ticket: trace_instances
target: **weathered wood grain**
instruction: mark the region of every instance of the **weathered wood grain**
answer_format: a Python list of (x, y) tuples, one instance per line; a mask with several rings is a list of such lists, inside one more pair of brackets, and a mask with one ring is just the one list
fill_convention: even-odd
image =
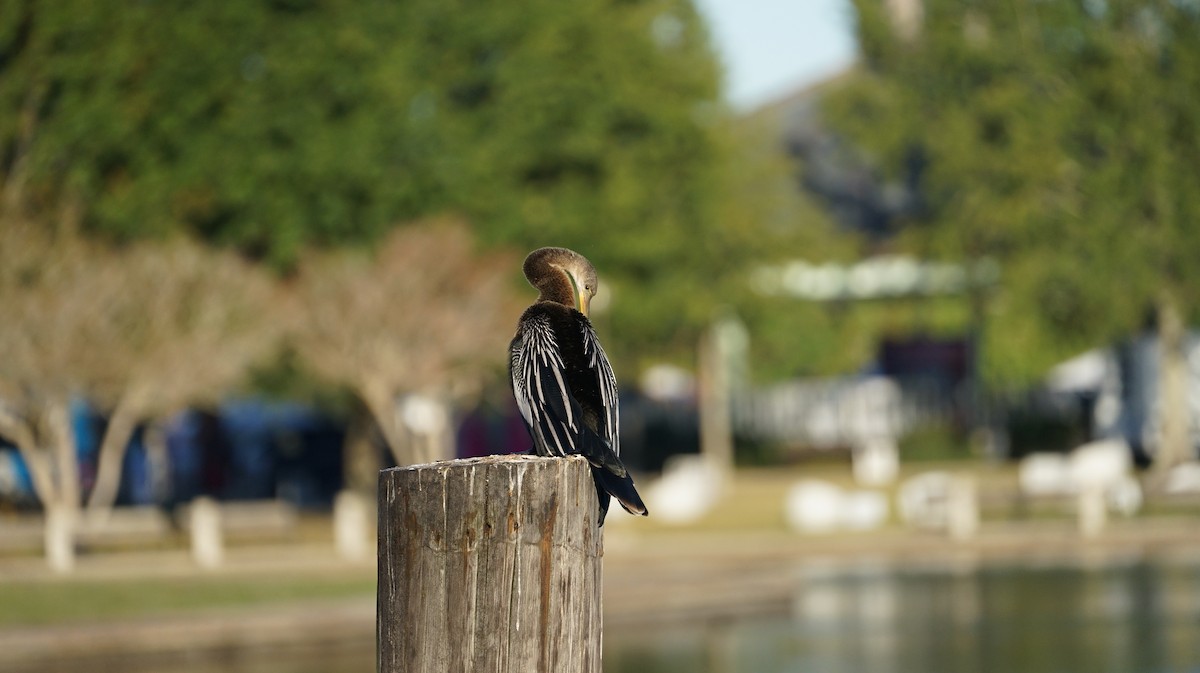
[(601, 673), (601, 574), (602, 536), (597, 525), (597, 501), (588, 463), (580, 458), (565, 459), (522, 456), (496, 456), (384, 470), (380, 474), (377, 622), (378, 670), (382, 673), (433, 673), (467, 671), (486, 673)]

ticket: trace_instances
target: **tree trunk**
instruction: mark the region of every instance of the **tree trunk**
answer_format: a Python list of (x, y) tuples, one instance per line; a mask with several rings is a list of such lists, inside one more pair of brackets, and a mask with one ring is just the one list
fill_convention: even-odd
[(343, 464), (344, 488), (374, 499), (380, 466), (380, 459), (374, 439), (374, 429), (376, 422), (371, 412), (356, 405), (348, 426), (343, 446)]
[(700, 425), (700, 446), (702, 458), (720, 475), (728, 475), (734, 465), (733, 452), (730, 386), (728, 368), (714, 326), (702, 337), (699, 345), (698, 390)]
[(50, 441), (55, 485), (52, 498), (43, 497), (46, 519), (45, 539), (47, 560), (53, 570), (68, 573), (74, 566), (76, 529), (79, 518), (81, 500), (76, 446), (71, 421), (68, 400), (59, 400), (48, 404), (44, 420), (47, 435)]
[(136, 397), (133, 393), (125, 393), (113, 409), (99, 451), (99, 457), (95, 483), (88, 499), (87, 506), (89, 517), (102, 517), (107, 515), (112, 507), (119, 489), (123, 464), (129, 442), (135, 430), (139, 419), (138, 406), (135, 401)]
[(153, 501), (157, 503), (165, 503), (170, 494), (170, 460), (167, 442), (167, 422), (164, 418), (160, 417), (149, 421), (144, 432), (143, 439), (145, 445), (151, 483), (151, 490)]
[(58, 572), (68, 572), (73, 568), (75, 554), (74, 543), (80, 505), (78, 469), (67, 401), (50, 402), (43, 410), (39, 423), (32, 423), (7, 409), (0, 408), (0, 432), (15, 443), (30, 472), (36, 494), (43, 507), (44, 519), (44, 553), (51, 568)]
[(78, 509), (65, 506), (61, 503), (52, 502), (44, 504), (44, 549), (47, 563), (53, 571), (60, 573), (68, 573), (73, 570), (75, 562), (75, 537)]
[(43, 503), (55, 500), (54, 471), (47, 452), (40, 449), (35, 427), (26, 419), (19, 416), (8, 409), (0, 405), (0, 434), (15, 444), (30, 473), (36, 495)]
[(427, 463), (453, 458), (453, 439), (451, 431), (450, 412), (448, 405), (441, 398), (425, 395), (409, 395), (401, 407), (402, 433), (406, 439), (413, 465)]
[(1190, 418), (1187, 396), (1188, 380), (1188, 368), (1183, 352), (1184, 328), (1178, 307), (1172, 297), (1165, 296), (1160, 299), (1158, 308), (1159, 324), (1159, 410), (1159, 443), (1154, 460), (1155, 470), (1161, 477), (1168, 470), (1191, 457)]
[(76, 445), (68, 401), (64, 400), (53, 402), (48, 405), (46, 421), (55, 458), (55, 470), (57, 474), (57, 488), (60, 501), (77, 512), (81, 503), (78, 462), (76, 452)]
[(401, 466), (413, 463), (410, 443), (397, 422), (395, 394), (386, 386), (374, 381), (365, 381), (359, 388), (360, 396), (377, 423), (396, 464)]

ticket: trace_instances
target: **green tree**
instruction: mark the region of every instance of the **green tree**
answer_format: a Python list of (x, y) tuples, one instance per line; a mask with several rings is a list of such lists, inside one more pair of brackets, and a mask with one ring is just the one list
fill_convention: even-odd
[(530, 250), (549, 244), (575, 248), (594, 262), (612, 298), (611, 310), (598, 316), (610, 354), (623, 370), (667, 354), (691, 353), (698, 329), (708, 321), (717, 299), (713, 280), (741, 272), (744, 249), (728, 248), (728, 224), (719, 220), (716, 209), (724, 156), (718, 135), (723, 112), (718, 103), (718, 71), (701, 21), (689, 2), (677, 0), (625, 3), (588, 0), (567, 5), (549, 0), (528, 0), (519, 7), (470, 2), (414, 2), (407, 22), (414, 27), (409, 76), (418, 88), (405, 122), (434, 167), (440, 206), (462, 211), (476, 224), (484, 241)]
[(549, 243), (575, 247), (592, 257), (615, 292), (612, 347), (617, 354), (660, 353), (689, 342), (711, 311), (710, 293), (695, 290), (715, 274), (736, 270), (740, 260), (727, 249), (715, 208), (722, 154), (714, 134), (720, 118), (718, 70), (700, 19), (687, 0), (484, 3), (465, 0), (367, 4), (345, 0), (262, 0), (234, 3), (141, 2), (116, 12), (82, 0), (49, 3), (17, 0), (0, 7), (0, 111), (0, 177), (4, 210), (26, 213), (41, 221), (67, 216), (91, 232), (122, 240), (184, 229), (289, 270), (306, 246), (378, 241), (394, 224), (449, 211), (465, 215), (485, 242), (532, 249)]
[[(904, 241), (918, 252), (961, 260), (995, 257), (1005, 268), (1001, 289), (988, 308), (985, 364), (992, 380), (1029, 381), (1058, 358), (1132, 332), (1150, 306), (1167, 326), (1196, 318), (1200, 304), (1200, 283), (1192, 262), (1200, 251), (1200, 236), (1193, 224), (1200, 211), (1200, 196), (1191, 185), (1200, 163), (1200, 10), (1191, 2), (1113, 0), (1102, 2), (983, 3), (931, 0), (924, 3), (924, 22), (914, 37), (899, 36), (882, 0), (856, 0), (864, 64), (858, 76), (829, 99), (827, 112), (849, 136), (871, 152), (884, 171), (903, 172), (917, 154), (926, 167), (919, 184), (926, 211), (909, 226)], [(1166, 353), (1177, 353), (1180, 328), (1163, 332)]]

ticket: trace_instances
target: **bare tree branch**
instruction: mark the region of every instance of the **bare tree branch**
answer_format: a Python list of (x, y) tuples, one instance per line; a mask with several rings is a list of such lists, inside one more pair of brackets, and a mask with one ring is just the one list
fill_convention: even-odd
[(303, 262), (296, 289), (303, 316), (291, 335), (299, 353), (319, 374), (356, 390), (375, 418), (400, 465), (415, 461), (415, 448), (396, 424), (396, 398), (408, 393), (428, 393), (439, 397), (464, 387), (488, 369), (502, 363), (519, 308), (513, 280), (513, 261), (509, 255), (475, 255), (469, 231), (460, 223), (440, 221), (400, 227), (371, 255), (347, 253), (308, 257)]

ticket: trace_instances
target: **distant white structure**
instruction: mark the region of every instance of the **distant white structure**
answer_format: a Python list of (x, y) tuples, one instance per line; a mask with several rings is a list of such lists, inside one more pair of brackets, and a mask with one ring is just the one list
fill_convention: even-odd
[(887, 498), (880, 492), (865, 490), (855, 490), (843, 493), (842, 515), (840, 519), (841, 525), (844, 529), (855, 531), (873, 530), (880, 527), (886, 522), (889, 511)]
[(1108, 487), (1106, 494), (1108, 508), (1125, 516), (1131, 516), (1139, 511), (1143, 505), (1144, 497), (1143, 491), (1139, 482), (1133, 475), (1127, 474)]
[(724, 487), (724, 479), (719, 469), (698, 455), (678, 455), (669, 459), (665, 465), (662, 477), (648, 486), (645, 493), (648, 508), (652, 511), (655, 518), (669, 524), (684, 524), (696, 521), (709, 512), (718, 502)]
[(672, 400), (687, 399), (695, 396), (696, 386), (695, 376), (690, 372), (674, 365), (658, 364), (645, 369), (640, 380), (640, 388), (643, 393), (652, 399), (659, 400)]
[(888, 502), (881, 493), (863, 490), (845, 491), (836, 485), (825, 481), (808, 479), (798, 482), (789, 489), (784, 503), (785, 519), (791, 529), (799, 532), (815, 534), (847, 530), (859, 531), (875, 529), (883, 525), (888, 517)]
[(1030, 496), (1047, 496), (1066, 495), (1072, 493), (1070, 469), (1065, 455), (1056, 453), (1032, 453), (1021, 459), (1018, 466), (1018, 482), (1021, 492)]
[(839, 527), (843, 502), (842, 491), (837, 485), (818, 480), (803, 480), (791, 487), (787, 494), (785, 502), (785, 518), (788, 524), (793, 530), (809, 533), (833, 532)]
[(1165, 492), (1169, 494), (1191, 494), (1200, 493), (1200, 461), (1192, 461), (1175, 466), (1169, 471), (1164, 487)]
[(855, 444), (852, 450), (852, 472), (857, 483), (866, 486), (882, 486), (892, 483), (897, 477), (899, 470), (899, 453), (896, 440), (892, 436), (881, 435), (865, 439)]
[(1077, 495), (1086, 490), (1096, 490), (1107, 495), (1116, 489), (1122, 490), (1117, 499), (1123, 506), (1117, 509), (1127, 509), (1135, 500), (1140, 508), (1140, 493), (1136, 498), (1131, 495), (1131, 488), (1140, 488), (1132, 477), (1132, 461), (1130, 447), (1121, 439), (1108, 439), (1081, 445), (1068, 454), (1040, 453), (1031, 454), (1020, 461), (1018, 468), (1019, 484), (1022, 492), (1031, 496), (1060, 496)]
[(1122, 439), (1110, 439), (1084, 444), (1074, 449), (1068, 456), (1069, 477), (1074, 491), (1090, 488), (1108, 489), (1128, 475), (1132, 469), (1132, 460), (1130, 447)]
[(842, 265), (830, 262), (817, 264), (798, 260), (775, 266), (764, 265), (756, 269), (752, 281), (756, 290), (765, 295), (780, 295), (815, 301), (830, 301), (961, 294), (970, 288), (994, 284), (1000, 277), (999, 265), (993, 260), (983, 260), (971, 266), (940, 262), (924, 261), (907, 255), (879, 255), (848, 265)]
[[(1148, 332), (1112, 347), (1088, 351), (1062, 363), (1050, 370), (1045, 380), (1047, 387), (1054, 392), (1093, 396), (1095, 401), (1092, 417), (1092, 434), (1097, 437), (1122, 439), (1132, 448), (1151, 456), (1155, 454), (1161, 432), (1159, 406), (1161, 354), (1158, 335)], [(1183, 353), (1187, 368), (1186, 398), (1189, 415), (1189, 433), (1193, 446), (1200, 446), (1200, 332), (1188, 332), (1183, 339)]]
[(1140, 484), (1132, 473), (1131, 448), (1122, 439), (1108, 439), (1081, 445), (1068, 454), (1032, 454), (1024, 458), (1018, 466), (1019, 483), (1022, 493), (1031, 496), (1072, 496), (1076, 498), (1080, 532), (1085, 536), (1096, 536), (1105, 527), (1109, 510), (1129, 516), (1141, 509), (1144, 497)]
[(880, 376), (794, 380), (750, 391), (735, 398), (734, 421), (741, 433), (770, 440), (799, 443), (818, 449), (852, 446), (871, 441), (898, 437), (915, 422), (913, 411), (906, 406), (899, 385), (892, 379)]
[(930, 471), (911, 477), (902, 484), (898, 492), (898, 506), (901, 519), (907, 524), (919, 529), (944, 531), (957, 539), (970, 538), (976, 533), (979, 525), (979, 511), (974, 480), (942, 471)]

